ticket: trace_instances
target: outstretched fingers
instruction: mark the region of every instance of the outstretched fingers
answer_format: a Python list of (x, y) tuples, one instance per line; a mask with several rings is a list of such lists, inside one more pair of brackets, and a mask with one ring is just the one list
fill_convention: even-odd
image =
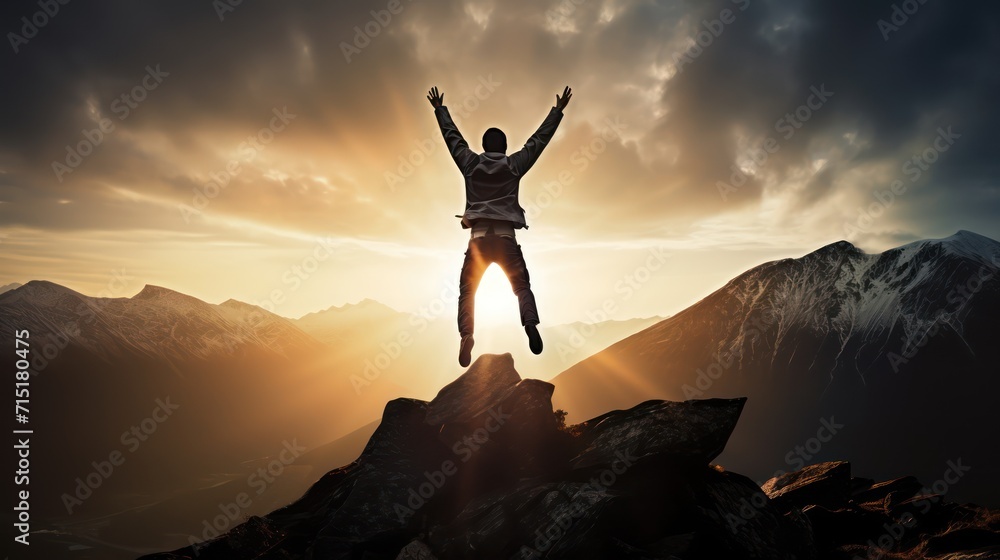
[(441, 94), (436, 86), (431, 88), (428, 92), (427, 98), (430, 103), (435, 107), (439, 105), (443, 104), (443, 94)]
[(572, 95), (572, 91), (569, 86), (565, 86), (562, 96), (556, 95), (557, 103), (556, 101), (556, 106), (560, 108), (566, 107)]

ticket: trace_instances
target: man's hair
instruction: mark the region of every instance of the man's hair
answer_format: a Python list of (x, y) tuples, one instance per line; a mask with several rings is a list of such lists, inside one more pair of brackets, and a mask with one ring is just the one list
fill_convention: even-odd
[(507, 147), (507, 142), (505, 134), (499, 128), (491, 127), (484, 132), (482, 143), (484, 151), (489, 152), (495, 152), (506, 153)]

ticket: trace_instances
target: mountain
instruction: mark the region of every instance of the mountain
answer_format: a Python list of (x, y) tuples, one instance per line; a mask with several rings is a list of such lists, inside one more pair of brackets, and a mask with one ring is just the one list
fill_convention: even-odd
[(147, 286), (133, 297), (107, 298), (90, 297), (51, 282), (33, 281), (0, 295), (0, 340), (13, 349), (15, 330), (27, 330), (32, 374), (30, 390), (32, 442), (32, 484), (47, 490), (32, 495), (32, 525), (78, 547), (96, 547), (96, 558), (115, 558), (185, 542), (183, 535), (200, 533), (201, 520), (218, 515), (218, 507), (245, 492), (255, 497), (243, 514), (263, 513), (301, 494), (311, 481), (316, 464), (282, 463), (281, 481), (256, 488), (255, 472), (291, 446), (303, 453), (345, 436), (374, 419), (386, 401), (403, 393), (387, 379), (359, 395), (354, 391), (345, 366), (329, 348), (286, 319), (234, 299), (215, 305), (163, 287)]
[[(442, 314), (403, 313), (370, 299), (309, 314), (293, 321), (294, 325), (337, 351), (361, 391), (386, 380), (405, 388), (413, 395), (430, 398), (441, 385), (453, 379), (459, 369), (457, 363), (459, 337), (454, 322), (454, 308)], [(499, 327), (480, 327), (476, 334), (476, 354), (498, 351), (509, 352), (524, 366), (525, 371), (539, 378), (547, 378), (627, 336), (659, 321), (660, 316), (614, 321), (545, 325), (539, 327), (547, 350), (538, 357), (530, 353), (524, 331), (514, 319), (510, 325)], [(454, 356), (440, 350), (454, 347)], [(511, 309), (512, 316), (516, 317), (516, 309)], [(420, 371), (422, 375), (413, 375), (413, 371)]]
[(129, 355), (138, 355), (172, 364), (181, 364), (192, 359), (209, 359), (230, 354), (267, 353), (283, 356), (320, 349), (320, 343), (294, 326), (290, 321), (255, 306), (231, 300), (219, 305), (213, 305), (187, 295), (161, 287), (148, 285), (132, 298), (112, 298), (90, 297), (51, 282), (34, 280), (16, 289), (0, 294), (0, 326), (8, 330), (25, 329), (35, 333), (37, 344), (62, 346), (68, 338), (78, 347), (107, 360)]
[(994, 484), (1000, 468), (1000, 426), (982, 415), (993, 408), (1000, 385), (995, 325), (1000, 312), (1000, 243), (964, 230), (948, 238), (915, 242), (877, 254), (868, 254), (841, 240), (802, 257), (766, 263), (747, 271), (681, 313), (629, 337), (570, 368), (552, 380), (558, 389), (556, 405), (579, 419), (609, 408), (625, 408), (650, 398), (684, 399), (746, 395), (750, 398), (734, 444), (721, 459), (758, 480), (824, 458), (845, 457), (866, 471), (883, 477), (904, 467), (930, 481), (941, 477), (947, 462), (961, 458), (977, 467), (951, 491), (965, 499), (1000, 503), (1000, 486)]
[(359, 332), (368, 332), (382, 325), (395, 323), (408, 316), (386, 305), (371, 299), (365, 299), (357, 303), (331, 307), (325, 310), (307, 314), (293, 321), (299, 328), (327, 344), (334, 345), (340, 343), (353, 344)]
[(704, 559), (727, 558), (794, 560), (883, 556), (963, 560), (1000, 555), (1000, 510), (949, 503), (910, 476), (883, 482), (854, 477), (849, 462), (828, 462), (772, 478), (761, 487), (745, 476), (711, 464), (727, 443), (747, 402), (746, 398), (644, 402), (627, 410), (615, 410), (574, 426), (563, 426), (552, 407), (553, 384), (519, 377), (509, 354), (481, 356), (462, 376), (440, 390), (431, 402), (399, 398), (387, 404), (380, 424), (356, 461), (326, 473), (298, 500), (265, 516), (253, 516), (230, 530), (173, 552), (148, 555), (143, 560), (353, 558), (412, 560), (493, 559)]
[(11, 283), (1, 286), (0, 287), (0, 294), (17, 288), (21, 286), (21, 284), (17, 283)]

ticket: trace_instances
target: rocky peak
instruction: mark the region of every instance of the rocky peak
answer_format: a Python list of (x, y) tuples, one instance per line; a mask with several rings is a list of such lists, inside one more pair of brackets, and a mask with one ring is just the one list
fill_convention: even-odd
[(837, 257), (842, 257), (861, 256), (866, 254), (863, 251), (851, 243), (845, 240), (841, 240), (822, 247), (804, 256), (803, 259), (807, 259), (819, 257), (822, 258), (827, 258), (832, 256)]
[(150, 284), (146, 284), (140, 292), (130, 298), (131, 301), (140, 302), (147, 304), (164, 306), (176, 309), (186, 309), (210, 311), (214, 306), (192, 296), (163, 287)]
[[(224, 535), (196, 546), (146, 557), (159, 560), (243, 558), (379, 558), (403, 560), (500, 559), (700, 559), (704, 558), (807, 559), (861, 555), (903, 511), (913, 510), (916, 490), (912, 478), (884, 483), (852, 478), (848, 462), (824, 463), (770, 480), (761, 488), (748, 478), (709, 464), (725, 447), (747, 399), (716, 399), (679, 402), (647, 401), (627, 410), (615, 410), (566, 429), (557, 424), (551, 405), (552, 384), (519, 377), (509, 355), (482, 355), (464, 374), (440, 391), (431, 402), (397, 398), (386, 405), (381, 424), (356, 462), (329, 472), (296, 502), (264, 517), (254, 517)], [(972, 506), (945, 506), (935, 500), (923, 524), (909, 530), (899, 544), (920, 555), (931, 536), (942, 553), (984, 546), (1000, 551), (995, 513)], [(976, 524), (975, 534), (961, 533)]]
[(500, 355), (484, 355), (478, 358), (463, 375), (440, 390), (438, 394), (430, 403), (426, 421), (430, 424), (442, 424), (446, 422), (465, 421), (480, 414), (514, 388), (522, 379), (513, 367), (513, 357), (508, 353)]

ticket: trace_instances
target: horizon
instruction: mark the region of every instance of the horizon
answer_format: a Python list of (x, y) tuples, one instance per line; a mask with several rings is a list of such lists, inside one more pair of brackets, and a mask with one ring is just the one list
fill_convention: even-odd
[[(363, 297), (357, 300), (338, 303), (309, 311), (297, 316), (284, 315), (275, 311), (266, 309), (257, 303), (249, 302), (233, 297), (214, 302), (195, 294), (185, 292), (171, 287), (153, 283), (145, 283), (130, 295), (112, 296), (115, 297), (133, 298), (148, 287), (161, 288), (192, 297), (211, 305), (220, 305), (228, 301), (235, 301), (259, 307), (289, 321), (298, 321), (309, 315), (358, 306), (367, 301), (383, 306), (396, 313), (412, 315), (419, 311), (400, 309), (372, 297)], [(623, 317), (608, 317), (606, 321), (617, 322), (652, 319), (667, 319), (683, 311), (717, 291), (732, 279), (759, 266), (772, 262), (781, 258), (758, 263), (725, 280), (722, 285), (712, 288), (692, 302), (670, 313), (652, 313), (647, 315)], [(846, 240), (840, 240), (829, 243), (805, 253), (787, 258), (798, 259), (829, 246), (846, 242), (869, 255), (881, 254), (886, 251), (915, 243), (947, 240), (964, 233), (988, 239), (996, 243), (1000, 241), (971, 230), (959, 229), (955, 233), (943, 237), (920, 239), (888, 248), (882, 251), (872, 251), (866, 250)], [(77, 292), (87, 297), (97, 298), (108, 297), (97, 294), (90, 294), (63, 283), (48, 279), (35, 278), (23, 282), (10, 281), (0, 284), (0, 288), (16, 284), (15, 289), (34, 281), (49, 282)], [(552, 322), (545, 326), (554, 327), (569, 325), (576, 323), (593, 324), (601, 322), (589, 317), (580, 320)], [(488, 329), (503, 326), (504, 321), (491, 317), (483, 321)]]

